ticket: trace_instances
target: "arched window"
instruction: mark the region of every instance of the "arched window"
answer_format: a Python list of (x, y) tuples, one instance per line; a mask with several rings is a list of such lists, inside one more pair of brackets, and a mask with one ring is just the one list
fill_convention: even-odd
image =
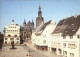
[(17, 37), (17, 35), (15, 35), (13, 36)]
[(9, 33), (8, 37), (12, 37), (11, 36)]

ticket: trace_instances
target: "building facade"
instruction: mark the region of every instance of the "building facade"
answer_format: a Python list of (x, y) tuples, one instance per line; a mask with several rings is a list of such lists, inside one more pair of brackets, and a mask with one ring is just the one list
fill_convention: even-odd
[[(33, 45), (35, 45), (37, 49), (42, 50), (46, 50), (50, 52), (54, 53), (58, 55), (60, 55), (64, 57), (80, 57), (80, 15), (74, 15), (76, 16), (72, 16), (59, 21), (59, 22), (56, 27), (54, 24), (53, 27), (50, 23), (50, 25), (48, 23), (47, 26), (45, 26), (46, 22), (44, 25), (40, 25), (40, 28), (36, 30), (36, 33), (33, 33), (32, 37), (32, 41)], [(49, 34), (49, 31), (53, 32)], [(45, 28), (43, 31), (42, 28)], [(52, 27), (53, 30), (51, 30)], [(51, 28), (50, 26), (51, 25)]]
[(65, 30), (62, 35), (62, 51), (63, 57), (80, 57), (80, 15), (77, 15), (73, 16), (69, 18), (68, 17), (65, 23), (63, 24), (68, 26), (66, 27)]
[[(56, 48), (58, 48), (58, 49), (56, 49), (57, 50), (56, 53), (57, 53), (57, 55), (63, 55), (63, 57), (80, 57), (80, 15), (76, 15), (68, 18), (66, 18), (60, 21), (53, 32), (52, 35), (53, 35), (53, 38), (56, 38), (57, 37), (58, 38), (61, 38), (55, 42), (57, 47)], [(58, 41), (61, 47), (60, 48), (58, 47), (59, 45), (58, 45)], [(55, 34), (57, 34), (57, 36), (54, 37)], [(59, 35), (60, 34), (60, 35)], [(57, 36), (58, 36), (58, 37)], [(60, 41), (60, 42), (59, 41)], [(58, 46), (57, 46), (58, 45)]]
[(51, 20), (45, 23), (45, 24), (40, 26), (40, 29), (38, 29), (33, 33), (32, 37), (32, 41), (33, 45), (37, 48), (36, 49), (44, 51), (48, 51), (49, 49), (49, 47), (51, 39), (51, 34), (55, 28), (56, 27), (56, 23)]
[(20, 26), (19, 25), (14, 23), (14, 21), (13, 19), (10, 25), (5, 27), (4, 32), (4, 44), (11, 44), (14, 40), (14, 43), (15, 45), (20, 44)]

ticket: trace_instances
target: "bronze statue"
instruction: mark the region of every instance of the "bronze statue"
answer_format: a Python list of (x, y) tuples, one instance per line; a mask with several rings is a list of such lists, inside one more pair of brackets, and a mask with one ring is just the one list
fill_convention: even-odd
[(9, 49), (16, 49), (14, 46), (14, 42), (15, 41), (11, 42), (12, 48)]
[(13, 50), (14, 48), (14, 42), (15, 41), (11, 42), (12, 48)]

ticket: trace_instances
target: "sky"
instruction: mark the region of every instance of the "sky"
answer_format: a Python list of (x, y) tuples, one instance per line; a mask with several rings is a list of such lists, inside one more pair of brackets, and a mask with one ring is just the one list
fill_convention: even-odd
[(31, 21), (32, 21), (32, 18), (34, 22), (36, 25), (36, 19), (38, 15), (38, 11), (39, 5), (40, 3), (43, 19), (44, 17), (44, 21), (47, 22), (50, 20), (52, 20), (57, 23), (61, 20), (67, 17), (69, 17), (73, 16), (77, 14), (78, 15), (80, 15), (80, 0), (0, 0), (0, 32), (4, 33), (3, 32), (4, 28), (6, 25), (10, 25), (12, 20), (16, 21), (15, 22), (15, 24), (17, 24), (22, 25), (25, 18), (26, 22)]

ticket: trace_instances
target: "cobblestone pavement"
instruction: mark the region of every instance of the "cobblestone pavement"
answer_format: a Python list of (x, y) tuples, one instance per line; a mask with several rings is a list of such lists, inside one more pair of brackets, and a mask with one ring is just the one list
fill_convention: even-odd
[(11, 50), (11, 48), (10, 50), (11, 46), (6, 46), (2, 48), (2, 51), (0, 51), (0, 57), (29, 57), (27, 56), (28, 52), (21, 46), (14, 46), (18, 49)]
[[(59, 56), (51, 53), (47, 51), (44, 52), (44, 51), (35, 50), (37, 49), (31, 44), (27, 43), (27, 46), (22, 45), (24, 46), (14, 46), (18, 49), (11, 50), (11, 48), (10, 50), (11, 46), (4, 46), (2, 49), (2, 51), (0, 51), (0, 57), (61, 57), (63, 56)], [(29, 55), (31, 56), (28, 56)]]
[[(46, 57), (48, 57), (44, 55), (38, 52), (37, 52), (31, 48), (27, 46), (23, 46), (25, 45), (21, 46), (15, 46), (17, 49), (12, 50), (11, 48), (10, 50), (11, 46), (6, 46), (2, 48), (2, 51), (0, 51), (0, 57)], [(28, 55), (29, 55), (30, 56), (28, 56)]]
[(32, 49), (31, 47), (27, 46), (22, 46), (26, 49), (24, 50), (28, 50), (29, 54), (33, 57), (48, 57), (46, 55), (39, 53), (41, 52), (37, 52), (37, 51)]
[(63, 57), (61, 55), (57, 55), (53, 53), (51, 53), (47, 51), (41, 51), (36, 49), (32, 44), (28, 43), (26, 43), (26, 45), (37, 52), (46, 56), (47, 57)]

